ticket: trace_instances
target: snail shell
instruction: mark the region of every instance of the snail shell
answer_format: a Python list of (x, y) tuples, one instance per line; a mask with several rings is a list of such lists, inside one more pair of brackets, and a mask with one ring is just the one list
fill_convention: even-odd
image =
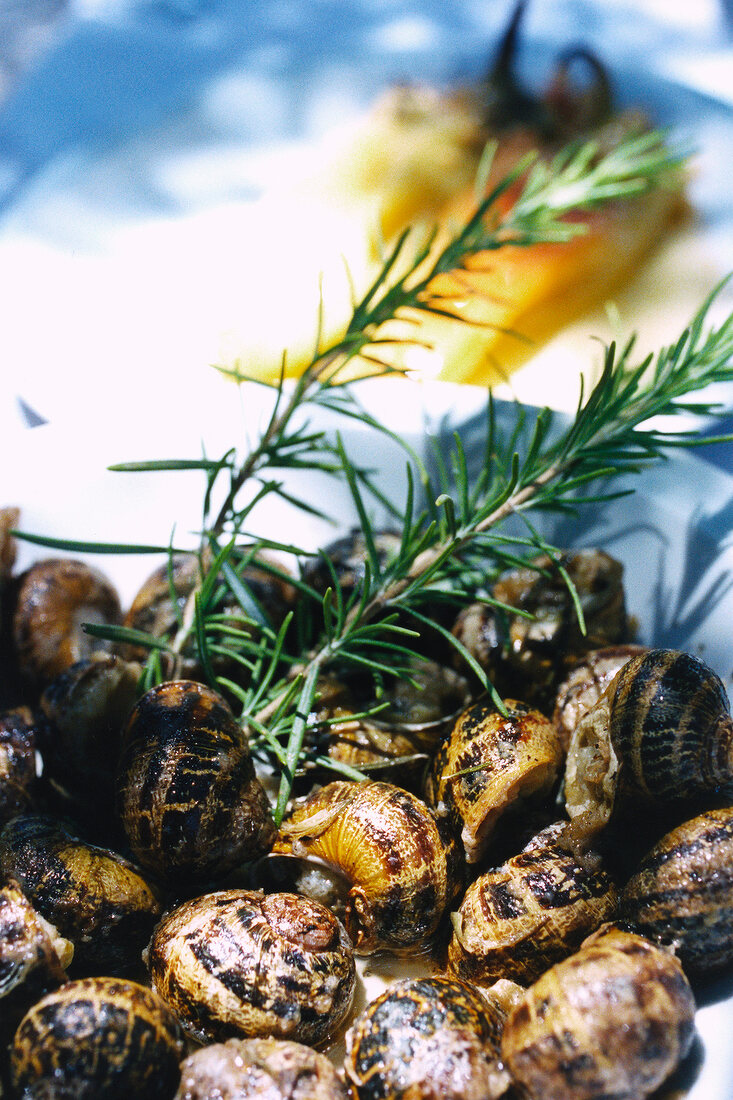
[(139, 870), (118, 854), (85, 842), (52, 818), (40, 815), (25, 815), (14, 818), (0, 833), (0, 871), (5, 877), (15, 879), (37, 910), (74, 944), (74, 966), (85, 972), (116, 973), (139, 963), (142, 950), (149, 938), (160, 911), (159, 901)]
[(620, 918), (631, 923), (635, 930), (651, 939), (672, 945), (686, 973), (698, 976), (713, 972), (733, 962), (733, 808), (727, 807), (704, 812), (664, 836), (645, 857), (622, 891)]
[(502, 1036), (502, 1058), (512, 1077), (530, 1100), (630, 1100), (640, 1100), (655, 1090), (666, 1079), (689, 1050), (693, 1038), (695, 1002), (688, 982), (676, 957), (638, 936), (614, 930), (592, 937), (576, 953), (552, 967), (529, 988), (509, 1016)]
[(118, 594), (106, 576), (86, 563), (72, 559), (46, 559), (31, 566), (21, 577), (13, 621), (13, 636), (21, 671), (30, 681), (43, 685), (74, 663), (89, 656), (94, 652), (109, 651), (110, 644), (83, 632), (83, 623), (88, 622), (99, 624), (118, 624), (122, 617)]
[[(348, 601), (363, 585), (368, 557), (366, 541), (361, 529), (354, 529), (349, 533), (334, 540), (324, 548), (318, 556), (305, 560), (302, 569), (302, 579), (321, 595), (334, 586), (334, 579), (341, 590), (344, 600)], [(381, 530), (374, 533), (374, 544), (382, 567), (399, 552), (402, 539), (399, 533), (387, 530)]]
[(179, 1026), (171, 1011), (154, 992), (134, 982), (106, 977), (97, 977), (73, 981), (48, 994), (29, 1010), (17, 1029), (11, 1050), (12, 1079), (19, 1095), (52, 1097), (57, 1100), (128, 1100), (132, 1097), (168, 1100), (174, 1093), (180, 1078), (179, 1063), (183, 1053)]
[(704, 795), (733, 795), (733, 729), (726, 692), (718, 676), (699, 658), (673, 650), (654, 649), (634, 657), (622, 667), (596, 704), (582, 717), (573, 734), (566, 763), (565, 784), (566, 809), (572, 821), (567, 840), (581, 852), (607, 824), (613, 812), (636, 813), (672, 806), (682, 813), (684, 805)]
[(416, 796), (390, 783), (336, 781), (309, 795), (284, 821), (272, 852), (323, 861), (344, 876), (348, 885), (344, 922), (357, 954), (365, 955), (380, 950), (413, 954), (427, 946), (458, 886), (459, 861), (434, 813)]
[(616, 674), (628, 660), (646, 651), (642, 646), (629, 644), (606, 647), (590, 651), (576, 664), (558, 690), (553, 713), (553, 721), (558, 731), (564, 750), (568, 749), (572, 734), (581, 717), (593, 707)]
[(539, 798), (550, 791), (558, 777), (562, 761), (562, 752), (557, 734), (552, 724), (539, 712), (516, 700), (505, 699), (506, 716), (499, 712), (490, 700), (484, 698), (463, 711), (435, 756), (426, 783), (427, 800), (433, 807), (445, 807), (452, 823), (460, 834), (467, 863), (474, 864), (482, 859), (497, 823), (501, 816), (532, 796)]
[(347, 1100), (349, 1095), (336, 1069), (326, 1056), (302, 1044), (287, 1040), (262, 1039), (231, 1039), (223, 1043), (210, 1045), (190, 1055), (181, 1065), (181, 1084), (174, 1100), (248, 1100)]
[[(588, 650), (618, 643), (629, 637), (621, 564), (603, 551), (589, 549), (563, 553), (556, 564), (547, 554), (537, 557), (524, 566), (504, 573), (491, 588), (491, 596), (504, 607), (498, 610), (486, 603), (471, 604), (460, 613), (452, 632), (488, 673), (502, 695), (520, 697), (549, 714), (558, 685), (577, 658)], [(586, 630), (581, 630), (573, 597), (563, 577), (563, 570), (570, 577), (582, 607)]]
[(344, 1068), (346, 1076), (359, 1100), (395, 1100), (416, 1097), (426, 1100), (485, 1100), (492, 1094), (488, 1088), (495, 1065), (495, 1055), (505, 1016), (497, 1003), (488, 1003), (474, 987), (453, 977), (427, 977), (398, 981), (373, 1001), (357, 1019), (347, 1034)]
[(38, 728), (30, 709), (25, 707), (0, 713), (0, 825), (18, 814), (32, 809), (36, 794), (37, 775), (36, 756)]
[(116, 772), (119, 755), (122, 727), (137, 697), (141, 666), (115, 657), (99, 655), (76, 663), (53, 679), (40, 697), (40, 709), (46, 720), (43, 741), (44, 776), (72, 800), (75, 809), (82, 808), (85, 816), (101, 811), (107, 816), (114, 805)]
[(352, 949), (343, 926), (327, 908), (310, 899), (287, 893), (263, 895), (255, 891), (232, 890), (213, 893), (185, 902), (164, 917), (155, 930), (147, 953), (153, 987), (178, 1014), (185, 1029), (200, 1041), (218, 1041), (237, 1036), (285, 1038), (317, 1046), (329, 1039), (345, 1020), (351, 1008), (357, 976)]
[(123, 733), (119, 772), (119, 805), (122, 822), (133, 853), (141, 865), (167, 881), (181, 885), (214, 881), (241, 863), (262, 856), (276, 836), (267, 796), (255, 774), (245, 735), (222, 696), (205, 685), (185, 680), (166, 682), (148, 691), (133, 708)]
[(483, 874), (470, 885), (457, 912), (452, 914), (453, 932), (448, 950), (448, 965), (451, 971), (465, 980), (486, 985), (505, 977), (524, 984), (531, 983), (553, 964), (573, 952), (588, 935), (611, 917), (617, 902), (617, 891), (609, 875), (601, 869), (587, 870), (557, 843), (563, 824), (559, 823), (545, 830), (523, 851), (499, 867)]
[(65, 967), (70, 963), (73, 952), (72, 944), (57, 934), (56, 930), (36, 911), (15, 882), (11, 882), (0, 890), (0, 1022), (0, 1042), (7, 1044), (25, 1012), (46, 993), (57, 988), (66, 981)]

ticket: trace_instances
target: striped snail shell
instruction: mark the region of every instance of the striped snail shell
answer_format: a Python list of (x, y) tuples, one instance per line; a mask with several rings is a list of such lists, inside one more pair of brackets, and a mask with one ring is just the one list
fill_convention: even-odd
[(553, 724), (538, 711), (517, 700), (504, 699), (506, 714), (502, 714), (490, 700), (484, 698), (463, 711), (435, 756), (426, 783), (426, 796), (430, 805), (447, 811), (449, 820), (460, 836), (468, 865), (476, 863), (483, 858), (497, 823), (503, 815), (534, 796), (539, 797), (549, 792), (557, 780), (562, 762), (561, 746)]
[(325, 906), (302, 896), (283, 892), (265, 895), (255, 891), (227, 890), (188, 900), (164, 916), (155, 930), (147, 952), (152, 986), (176, 1012), (187, 1032), (200, 1042), (224, 1040), (233, 1037), (276, 1037), (318, 1046), (331, 1038), (345, 1020), (352, 1006), (357, 974), (351, 945), (342, 924)]
[(211, 688), (190, 680), (168, 681), (149, 690), (134, 706), (123, 732), (118, 783), (118, 801), (122, 822), (132, 851), (141, 865), (169, 883), (181, 886), (215, 881), (240, 864), (259, 857), (267, 851), (276, 833), (267, 797), (255, 773), (246, 737), (225, 700)]
[(685, 806), (704, 796), (733, 796), (733, 728), (727, 695), (719, 677), (700, 658), (673, 650), (655, 648), (633, 658), (622, 667), (593, 708), (582, 717), (574, 731), (568, 753), (565, 777), (566, 808), (571, 821), (568, 840), (579, 851), (589, 846), (615, 813), (632, 814), (676, 806), (679, 820)]
[(349, 1095), (335, 1067), (325, 1055), (300, 1043), (282, 1039), (260, 1038), (256, 1039), (230, 1039), (223, 1043), (212, 1044), (191, 1054), (181, 1065), (181, 1084), (174, 1100), (253, 1100), (348, 1100)]
[(639, 936), (613, 929), (593, 936), (574, 954), (550, 968), (524, 994), (508, 1016), (502, 1039), (502, 1059), (512, 1078), (528, 1100), (640, 1100), (655, 1090), (671, 1073), (690, 1048), (693, 1039), (695, 1003), (691, 988), (676, 957)]
[(345, 1074), (358, 1100), (396, 1100), (418, 1097), (431, 1100), (486, 1100), (506, 1015), (498, 1001), (488, 1001), (472, 986), (456, 978), (437, 976), (398, 981), (373, 1001), (355, 1021), (346, 1037)]
[(665, 835), (644, 858), (622, 892), (619, 918), (629, 922), (635, 930), (651, 939), (672, 945), (687, 974), (696, 976), (713, 972), (733, 962), (733, 807), (725, 807), (704, 812)]
[(18, 1095), (70, 1100), (128, 1100), (132, 1097), (143, 1097), (147, 1100), (170, 1100), (180, 1079), (179, 1063), (183, 1053), (180, 1028), (172, 1012), (153, 991), (135, 982), (107, 977), (96, 977), (69, 982), (44, 997), (29, 1010), (17, 1029), (11, 1049), (11, 1073)]
[(572, 953), (589, 934), (612, 916), (617, 902), (617, 892), (611, 877), (602, 869), (586, 869), (557, 842), (564, 823), (558, 823), (541, 832), (524, 850), (497, 868), (485, 872), (468, 887), (458, 911), (452, 914), (453, 933), (448, 948), (448, 968), (464, 980), (488, 984), (505, 977), (526, 985), (535, 980), (554, 963)]
[(335, 781), (308, 796), (284, 821), (272, 853), (323, 862), (346, 879), (345, 924), (357, 954), (364, 955), (380, 950), (409, 954), (425, 950), (459, 884), (460, 860), (437, 817), (417, 796), (390, 783)]
[(24, 706), (0, 713), (0, 825), (16, 815), (33, 809), (38, 793), (38, 774), (36, 754), (39, 730), (37, 721), (28, 707)]

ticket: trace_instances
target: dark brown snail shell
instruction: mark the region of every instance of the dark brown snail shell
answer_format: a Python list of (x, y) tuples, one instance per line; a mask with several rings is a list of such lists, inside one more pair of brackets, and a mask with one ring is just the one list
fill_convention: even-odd
[[(621, 563), (599, 549), (565, 552), (556, 563), (547, 556), (541, 556), (501, 576), (490, 589), (492, 598), (515, 612), (497, 609), (486, 603), (471, 604), (458, 615), (453, 631), (457, 638), (487, 672), (502, 694), (523, 699), (547, 713), (551, 712), (558, 685), (578, 658), (588, 650), (626, 641), (629, 634)], [(585, 633), (581, 628), (573, 598), (562, 573), (570, 577), (583, 610)]]
[(230, 1039), (223, 1043), (210, 1045), (191, 1054), (181, 1065), (181, 1082), (174, 1100), (251, 1100), (348, 1100), (349, 1094), (336, 1069), (325, 1055), (302, 1044), (287, 1040), (261, 1038), (257, 1039)]
[(262, 894), (254, 891), (232, 890), (215, 892), (183, 903), (163, 918), (154, 933), (147, 953), (152, 985), (178, 1015), (185, 1029), (199, 1041), (220, 1041), (232, 1037), (277, 1037), (317, 1046), (329, 1040), (344, 1022), (351, 1008), (357, 975), (351, 946), (343, 926), (326, 907), (310, 899), (288, 893)]
[[(360, 529), (354, 529), (346, 535), (342, 536), (328, 544), (319, 555), (304, 562), (301, 572), (303, 581), (321, 595), (337, 584), (341, 590), (344, 600), (348, 601), (363, 585), (368, 557), (366, 540)], [(402, 541), (399, 533), (388, 530), (381, 530), (374, 533), (374, 543), (381, 565), (385, 564), (398, 553)]]
[(74, 663), (88, 657), (95, 652), (109, 652), (111, 644), (85, 633), (82, 628), (83, 623), (119, 624), (122, 616), (118, 593), (104, 574), (84, 562), (73, 559), (46, 559), (31, 566), (20, 579), (13, 621), (13, 635), (21, 673), (36, 685), (43, 685)]
[(33, 809), (37, 794), (37, 769), (36, 756), (38, 741), (38, 724), (29, 708), (22, 707), (0, 713), (0, 826), (16, 815)]
[(119, 770), (118, 802), (121, 819), (132, 851), (141, 865), (168, 882), (189, 889), (189, 884), (205, 884), (219, 879), (240, 864), (265, 854), (276, 835), (265, 791), (256, 776), (246, 737), (222, 696), (205, 685), (183, 680), (166, 682), (148, 691), (136, 704), (125, 727)]
[(308, 796), (284, 821), (272, 852), (312, 860), (338, 870), (345, 880), (346, 891), (344, 922), (357, 954), (364, 955), (383, 950), (398, 953), (416, 953), (427, 948), (459, 886), (461, 875), (461, 859), (436, 816), (417, 796), (390, 783), (335, 781)]
[(475, 864), (484, 857), (493, 832), (500, 818), (531, 798), (539, 798), (550, 791), (558, 778), (563, 758), (558, 736), (552, 724), (540, 712), (517, 700), (504, 699), (506, 714), (502, 714), (490, 699), (476, 701), (460, 715), (448, 737), (444, 740), (434, 758), (426, 780), (426, 794), (429, 804), (445, 812), (460, 836), (467, 863)]
[(572, 953), (586, 937), (614, 914), (617, 902), (617, 892), (611, 877), (602, 869), (587, 870), (557, 842), (564, 824), (558, 823), (545, 830), (524, 850), (499, 867), (486, 872), (469, 885), (458, 911), (452, 915), (453, 932), (448, 949), (448, 967), (458, 977), (484, 985), (505, 978), (524, 984), (533, 982), (554, 963)]
[(90, 844), (70, 832), (61, 822), (43, 815), (25, 815), (14, 818), (0, 833), (0, 874), (17, 881), (34, 906), (60, 933), (74, 944), (74, 967), (77, 973), (117, 973), (140, 965), (141, 953), (149, 938), (160, 911), (159, 900), (139, 870), (117, 853)]
[(57, 934), (56, 930), (36, 911), (15, 881), (0, 889), (0, 1043), (7, 1045), (25, 1012), (46, 993), (59, 987), (67, 980), (65, 970), (73, 955), (73, 948), (70, 942)]
[(494, 1068), (495, 1050), (505, 1020), (499, 1007), (488, 1003), (474, 987), (455, 978), (438, 976), (398, 981), (373, 1001), (355, 1021), (346, 1036), (345, 1074), (358, 1100), (397, 1100), (418, 1097), (430, 1100), (486, 1100), (488, 1083)]
[(137, 697), (141, 666), (114, 656), (96, 656), (76, 663), (53, 679), (41, 695), (39, 708), (46, 720), (42, 742), (45, 778), (69, 800), (74, 811), (82, 810), (85, 818), (99, 812), (109, 815), (114, 807), (117, 768), (123, 725)]
[(502, 1058), (511, 1076), (530, 1100), (588, 1100), (601, 1096), (606, 1100), (640, 1100), (654, 1091), (667, 1078), (688, 1051), (693, 1040), (695, 1001), (677, 958), (642, 937), (614, 930), (592, 937), (576, 953), (552, 967), (527, 990), (507, 1019), (502, 1038)]
[(612, 814), (640, 818), (656, 810), (675, 811), (678, 821), (686, 816), (683, 808), (704, 796), (724, 798), (733, 795), (733, 728), (727, 695), (720, 679), (700, 658), (673, 650), (653, 649), (634, 657), (623, 666), (594, 707), (582, 717), (573, 734), (566, 763), (565, 782), (566, 809), (572, 820), (567, 839), (580, 852), (609, 824)]
[(172, 1012), (153, 991), (134, 982), (105, 976), (73, 981), (48, 994), (29, 1010), (17, 1029), (11, 1050), (12, 1079), (19, 1095), (67, 1100), (129, 1100), (134, 1097), (156, 1100), (171, 1100), (180, 1079), (179, 1063), (183, 1053), (180, 1029)]
[(672, 946), (688, 976), (711, 974), (733, 963), (733, 807), (724, 807), (703, 813), (677, 827), (661, 839), (644, 858), (622, 892), (619, 916), (641, 934), (649, 938)]

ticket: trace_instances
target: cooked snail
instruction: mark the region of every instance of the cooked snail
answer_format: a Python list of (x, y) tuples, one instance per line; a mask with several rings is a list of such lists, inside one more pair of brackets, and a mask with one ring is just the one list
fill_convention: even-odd
[(265, 791), (256, 777), (246, 738), (222, 696), (204, 685), (184, 680), (163, 683), (147, 692), (134, 707), (123, 732), (119, 774), (119, 804), (121, 819), (133, 853), (142, 866), (171, 883), (189, 889), (189, 884), (214, 882), (240, 864), (261, 856), (270, 846), (276, 832)]
[[(302, 579), (320, 594), (338, 585), (346, 602), (363, 586), (368, 559), (367, 546), (363, 533), (358, 529), (354, 529), (349, 533), (333, 541), (324, 548), (319, 555), (304, 562), (302, 569)], [(386, 529), (375, 532), (374, 543), (380, 563), (383, 566), (398, 553), (401, 545), (401, 534)]]
[(0, 826), (15, 815), (33, 809), (38, 777), (36, 758), (38, 735), (38, 726), (30, 709), (25, 707), (0, 713)]
[(620, 916), (645, 937), (671, 945), (687, 974), (697, 976), (712, 973), (733, 962), (733, 808), (726, 807), (705, 812), (682, 824), (663, 837), (644, 858), (622, 892)]
[(347, 1034), (344, 1070), (358, 1100), (397, 1100), (418, 1097), (425, 1100), (484, 1100), (491, 1095), (492, 1078), (496, 1073), (496, 1053), (504, 1023), (504, 1013), (498, 1002), (488, 1002), (470, 985), (451, 976), (400, 980), (374, 1000), (356, 1020)]
[(614, 930), (590, 938), (577, 953), (553, 966), (527, 990), (507, 1019), (502, 1038), (502, 1058), (511, 1076), (530, 1100), (642, 1100), (666, 1079), (689, 1050), (693, 1038), (695, 1002), (688, 982), (676, 957), (639, 936)]
[(232, 1039), (205, 1047), (186, 1058), (181, 1066), (181, 1081), (175, 1100), (248, 1100), (347, 1100), (349, 1095), (335, 1068), (326, 1056), (302, 1044), (290, 1040), (265, 1039)]
[(25, 1012), (46, 993), (57, 988), (67, 980), (65, 970), (72, 958), (74, 948), (33, 907), (16, 883), (12, 882), (0, 889), (0, 1042), (7, 1044)]
[(445, 837), (441, 822), (421, 800), (409, 792), (390, 783), (336, 781), (309, 795), (284, 821), (272, 852), (322, 862), (338, 871), (346, 881), (344, 922), (358, 955), (382, 950), (412, 954), (427, 946), (458, 886), (461, 866), (454, 845)]
[(356, 977), (352, 948), (342, 924), (325, 906), (296, 894), (280, 893), (266, 895), (251, 891), (229, 889), (187, 901), (166, 915), (156, 928), (147, 953), (152, 985), (178, 1015), (185, 1029), (198, 1041), (218, 1041), (237, 1036), (286, 1038), (317, 1046), (330, 1039), (344, 1022), (352, 1006)]
[[(556, 563), (547, 556), (538, 557), (524, 566), (503, 574), (491, 588), (491, 596), (500, 606), (494, 607), (487, 603), (471, 604), (458, 615), (453, 633), (494, 680), (502, 694), (519, 697), (550, 713), (557, 687), (571, 665), (586, 651), (627, 640), (629, 633), (621, 564), (599, 549), (567, 552)], [(585, 633), (581, 628), (574, 600), (562, 573), (567, 573), (578, 596), (585, 623)]]
[(484, 873), (469, 886), (457, 912), (452, 915), (453, 932), (448, 949), (448, 969), (465, 980), (487, 985), (505, 977), (524, 984), (530, 984), (554, 963), (572, 953), (585, 938), (613, 914), (617, 901), (617, 891), (609, 875), (604, 870), (586, 870), (557, 843), (563, 825), (559, 823), (545, 830), (521, 852), (499, 867)]
[(153, 991), (134, 982), (105, 977), (75, 980), (46, 995), (29, 1010), (17, 1029), (11, 1050), (12, 1079), (19, 1095), (62, 1100), (128, 1100), (132, 1097), (166, 1100), (172, 1098), (180, 1079), (179, 1064), (183, 1051), (179, 1026), (172, 1012)]
[(160, 912), (159, 900), (139, 870), (120, 855), (88, 843), (71, 833), (61, 822), (43, 815), (25, 815), (14, 818), (0, 833), (0, 874), (16, 880), (36, 909), (74, 944), (74, 968), (81, 973), (116, 973), (139, 965), (141, 954)]
[(81, 561), (70, 559), (47, 559), (32, 565), (19, 580), (19, 588), (13, 620), (13, 635), (21, 673), (35, 684), (44, 684), (74, 663), (89, 656), (94, 652), (109, 652), (109, 643), (85, 633), (82, 628), (85, 622), (100, 624), (118, 624), (121, 620), (121, 609), (118, 594), (108, 579), (98, 570)]
[(561, 745), (553, 725), (539, 712), (516, 700), (504, 699), (506, 714), (502, 714), (489, 699), (483, 699), (473, 704), (460, 715), (448, 737), (444, 740), (434, 758), (426, 781), (426, 795), (430, 805), (444, 810), (461, 839), (467, 863), (475, 864), (483, 858), (500, 817), (532, 798), (538, 798), (550, 791), (558, 778), (562, 761)]
[(699, 658), (672, 650), (652, 649), (633, 658), (622, 667), (593, 708), (582, 717), (572, 736), (565, 773), (566, 810), (572, 820), (567, 840), (579, 853), (590, 846), (615, 813), (640, 817), (659, 810), (676, 810), (678, 822), (686, 805), (703, 796), (733, 796), (733, 727), (726, 692), (718, 676)]
[(54, 678), (41, 695), (39, 707), (46, 720), (43, 739), (44, 778), (53, 784), (86, 819), (99, 810), (109, 816), (114, 806), (117, 762), (119, 757), (122, 727), (137, 697), (141, 666), (114, 656), (96, 656), (76, 663)]
[(567, 752), (572, 734), (580, 719), (596, 702), (619, 670), (632, 657), (645, 652), (645, 647), (629, 644), (610, 646), (589, 651), (574, 667), (560, 686), (555, 700), (553, 720), (564, 748)]

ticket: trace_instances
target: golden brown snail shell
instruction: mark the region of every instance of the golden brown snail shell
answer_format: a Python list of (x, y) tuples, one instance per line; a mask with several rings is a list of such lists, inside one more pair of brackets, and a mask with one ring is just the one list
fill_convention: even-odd
[(16, 815), (33, 809), (37, 793), (37, 773), (36, 756), (38, 737), (38, 725), (30, 709), (25, 706), (0, 713), (0, 826)]
[(167, 881), (189, 889), (189, 884), (213, 882), (240, 864), (265, 854), (276, 834), (266, 794), (255, 774), (245, 735), (222, 696), (205, 685), (183, 680), (166, 682), (148, 691), (136, 704), (124, 729), (119, 771), (119, 811), (131, 849), (141, 865)]
[(448, 968), (465, 980), (487, 985), (505, 977), (523, 984), (530, 984), (554, 963), (572, 953), (589, 934), (612, 916), (617, 902), (617, 892), (611, 877), (603, 869), (587, 870), (559, 845), (558, 837), (564, 824), (559, 823), (543, 831), (525, 850), (498, 867), (484, 873), (468, 887), (458, 911), (452, 915), (453, 932), (448, 949)]
[(179, 1064), (183, 1051), (179, 1026), (172, 1012), (154, 992), (134, 982), (106, 977), (97, 977), (73, 981), (48, 994), (29, 1010), (17, 1029), (11, 1050), (11, 1066), (13, 1081), (19, 1095), (52, 1097), (56, 1100), (128, 1100), (133, 1097), (167, 1100), (173, 1096), (180, 1078)]
[(676, 957), (641, 937), (615, 930), (592, 937), (573, 955), (552, 967), (529, 988), (508, 1017), (502, 1039), (502, 1058), (512, 1077), (530, 1100), (630, 1100), (640, 1100), (655, 1090), (670, 1074), (687, 1052), (693, 1039), (695, 1003), (689, 984)]
[(348, 1100), (349, 1095), (336, 1069), (325, 1055), (302, 1044), (287, 1040), (261, 1038), (257, 1039), (230, 1039), (223, 1043), (210, 1045), (190, 1055), (181, 1065), (181, 1084), (174, 1100), (254, 1100)]
[[(563, 553), (555, 563), (548, 555), (541, 555), (521, 567), (504, 573), (491, 588), (491, 597), (504, 607), (498, 609), (484, 602), (469, 605), (458, 616), (452, 632), (487, 672), (502, 694), (522, 698), (544, 711), (551, 711), (557, 687), (571, 665), (586, 651), (627, 640), (629, 633), (621, 564), (603, 551), (589, 549)], [(581, 629), (574, 600), (563, 576), (564, 570), (572, 581), (583, 611), (586, 631)]]
[(372, 1002), (353, 1024), (346, 1036), (345, 1074), (358, 1100), (396, 1100), (418, 1097), (430, 1100), (484, 1100), (490, 1095), (487, 1086), (494, 1068), (495, 1050), (504, 1022), (503, 1015), (497, 1005), (488, 1003), (474, 987), (453, 977), (427, 977), (396, 982)]
[(321, 861), (340, 872), (349, 887), (343, 919), (358, 955), (383, 950), (415, 954), (427, 946), (460, 882), (460, 860), (435, 815), (416, 795), (387, 782), (359, 782), (336, 781), (309, 795), (284, 821), (272, 852)]
[(622, 892), (619, 918), (630, 923), (636, 931), (650, 939), (671, 945), (687, 974), (697, 976), (711, 973), (733, 963), (733, 808), (726, 807), (705, 812), (677, 827), (660, 840), (644, 858)]
[(310, 899), (288, 893), (263, 894), (253, 891), (231, 890), (201, 896), (182, 904), (162, 918), (151, 940), (148, 955), (152, 986), (178, 1014), (185, 1029), (200, 1041), (220, 1041), (235, 1036), (285, 1038), (318, 1046), (333, 1036), (345, 1020), (351, 1008), (357, 976), (352, 949), (343, 926), (327, 908)]
[(67, 980), (65, 970), (72, 958), (73, 948), (70, 942), (58, 935), (56, 930), (36, 911), (15, 882), (10, 882), (0, 890), (0, 1042), (7, 1044), (25, 1012), (46, 993), (57, 988)]
[(85, 622), (100, 624), (118, 624), (121, 620), (121, 609), (118, 594), (106, 576), (86, 563), (72, 559), (46, 559), (31, 566), (19, 580), (19, 587), (13, 620), (13, 634), (20, 670), (33, 684), (44, 684), (74, 663), (88, 657), (95, 652), (110, 652), (110, 644), (85, 633), (82, 628)]
[(572, 736), (565, 772), (566, 809), (572, 821), (567, 840), (579, 850), (588, 846), (609, 822), (613, 813), (641, 816), (657, 809), (674, 809), (680, 819), (686, 805), (702, 797), (733, 795), (733, 729), (727, 696), (721, 680), (700, 658), (673, 650), (652, 649), (631, 659), (619, 671), (594, 707), (582, 717)]
[(448, 737), (444, 740), (434, 758), (426, 780), (426, 796), (430, 805), (445, 811), (461, 839), (467, 863), (475, 864), (484, 857), (494, 829), (502, 816), (530, 798), (538, 798), (549, 792), (557, 780), (562, 762), (562, 753), (557, 733), (548, 719), (521, 701), (504, 699), (506, 714), (502, 714), (488, 698), (476, 702), (460, 715)]
[(17, 881), (33, 905), (60, 933), (74, 944), (74, 968), (81, 973), (117, 973), (140, 965), (141, 954), (160, 912), (159, 900), (139, 870), (117, 853), (90, 844), (70, 832), (62, 823), (44, 815), (25, 815), (14, 818), (0, 833), (0, 874)]
[(573, 732), (581, 717), (593, 707), (621, 667), (633, 657), (645, 652), (645, 647), (628, 643), (596, 649), (585, 654), (573, 668), (558, 689), (553, 712), (553, 721), (558, 731), (563, 748), (566, 752)]

